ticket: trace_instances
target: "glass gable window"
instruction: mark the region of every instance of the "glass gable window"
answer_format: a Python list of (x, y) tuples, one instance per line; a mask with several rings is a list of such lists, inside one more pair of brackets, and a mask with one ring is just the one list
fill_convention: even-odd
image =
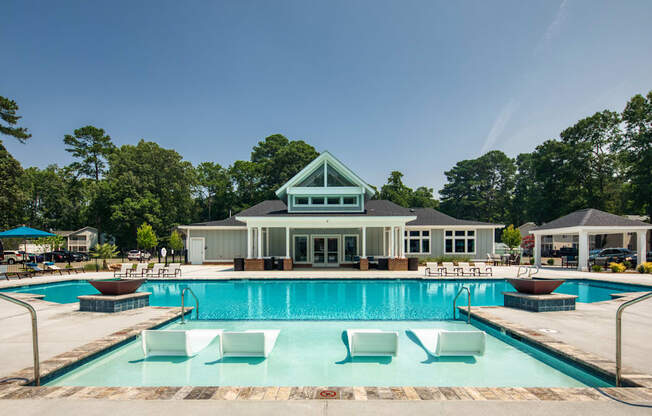
[(332, 187), (348, 187), (355, 186), (351, 181), (347, 179), (343, 176), (336, 170), (327, 164), (327, 186)]
[(446, 230), (444, 240), (445, 253), (450, 254), (474, 254), (476, 245), (476, 235), (475, 230)]
[(405, 232), (405, 243), (404, 241), (405, 252), (409, 254), (430, 254), (430, 234), (429, 230), (410, 230)]
[(301, 187), (325, 187), (324, 172), (323, 168), (318, 168), (310, 175), (303, 181), (297, 186)]

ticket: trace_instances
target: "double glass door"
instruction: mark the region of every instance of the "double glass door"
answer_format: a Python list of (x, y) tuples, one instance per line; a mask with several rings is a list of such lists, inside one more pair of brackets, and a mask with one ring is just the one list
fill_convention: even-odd
[(320, 237), (315, 236), (313, 239), (313, 265), (325, 267), (326, 266), (339, 266), (339, 237)]

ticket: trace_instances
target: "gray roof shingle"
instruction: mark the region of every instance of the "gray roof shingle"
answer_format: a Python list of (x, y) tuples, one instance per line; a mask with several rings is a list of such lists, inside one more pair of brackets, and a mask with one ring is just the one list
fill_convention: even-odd
[(417, 219), (407, 223), (408, 226), (420, 226), (424, 225), (437, 226), (463, 226), (486, 225), (493, 225), (498, 226), (500, 225), (485, 222), (457, 219), (431, 208), (411, 208), (412, 214), (417, 215)]
[(631, 227), (650, 226), (650, 224), (639, 221), (633, 220), (617, 215), (591, 208), (587, 208), (573, 212), (550, 222), (544, 224), (531, 231), (549, 230), (552, 229), (584, 226), (585, 227), (601, 227), (605, 226), (624, 227), (622, 228)]

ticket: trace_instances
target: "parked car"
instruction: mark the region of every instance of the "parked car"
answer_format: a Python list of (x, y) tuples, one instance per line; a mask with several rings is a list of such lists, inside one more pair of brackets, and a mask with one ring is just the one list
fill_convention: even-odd
[(3, 261), (9, 264), (19, 263), (23, 263), (24, 262), (26, 257), (19, 251), (11, 250), (4, 250), (3, 253), (4, 257)]
[(629, 249), (623, 248), (605, 248), (599, 253), (595, 257), (593, 262), (597, 265), (606, 266), (610, 263), (614, 262), (616, 263), (620, 263), (624, 262), (627, 258), (632, 256), (633, 254)]
[[(626, 261), (628, 261), (634, 265), (638, 265), (638, 253), (634, 253), (634, 254), (625, 258)], [(652, 251), (648, 251), (646, 254), (646, 262), (651, 262), (652, 260)]]
[(43, 254), (44, 260), (46, 261), (59, 262), (63, 262), (67, 261), (66, 256), (62, 253), (58, 251), (54, 251), (52, 252), (47, 252)]
[(87, 261), (89, 260), (89, 256), (87, 253), (77, 252), (71, 252), (73, 255), (81, 259), (81, 260), (78, 261)]
[(603, 249), (595, 249), (589, 251), (589, 261), (594, 261), (596, 257), (602, 250)]
[(150, 259), (151, 255), (151, 254), (145, 251), (135, 250), (130, 250), (127, 256), (129, 260), (146, 260)]
[(29, 262), (34, 262), (39, 263), (44, 261), (44, 258), (42, 254), (28, 253), (24, 251), (19, 251), (23, 256), (23, 258), (28, 259)]

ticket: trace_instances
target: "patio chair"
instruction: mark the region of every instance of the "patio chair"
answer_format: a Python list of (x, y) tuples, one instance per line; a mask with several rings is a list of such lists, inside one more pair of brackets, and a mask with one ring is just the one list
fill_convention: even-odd
[(46, 268), (46, 270), (48, 270), (52, 272), (53, 273), (58, 272), (61, 276), (64, 269), (59, 268), (61, 267), (56, 266), (54, 262), (45, 262), (44, 265)]
[(144, 273), (148, 266), (148, 263), (138, 263), (135, 269), (132, 269), (128, 270), (128, 275), (129, 277), (136, 276), (142, 277)]
[(211, 344), (216, 337), (220, 336), (222, 330), (191, 329), (193, 330), (145, 330), (141, 332), (141, 344), (145, 357), (160, 356), (193, 356)]
[(268, 357), (274, 347), (281, 330), (247, 330), (245, 331), (227, 331), (223, 332), (220, 338), (219, 353), (219, 357)]
[(418, 338), (422, 346), (430, 355), (437, 356), (483, 356), (485, 351), (486, 337), (485, 332), (476, 330), (468, 331), (451, 331), (439, 329), (411, 329), (410, 331)]
[(40, 268), (37, 263), (25, 263), (25, 265), (28, 269), (29, 268), (28, 272), (33, 275), (38, 274), (42, 274), (46, 273), (46, 271)]
[(170, 263), (169, 267), (163, 269), (161, 275), (164, 277), (172, 277), (181, 276), (181, 264), (179, 263)]
[(458, 265), (456, 269), (461, 276), (475, 276), (475, 268), (470, 266), (468, 262), (458, 262)]
[(350, 355), (351, 357), (360, 356), (396, 356), (398, 352), (398, 331), (388, 331), (373, 329), (348, 329), (346, 332)]
[(9, 279), (8, 266), (6, 265), (1, 265), (0, 263), (0, 278), (4, 277), (6, 280), (10, 280)]
[(488, 253), (487, 254), (487, 261), (493, 265), (495, 266), (499, 263), (501, 264), (503, 263), (502, 259), (499, 255), (495, 255)]
[(493, 276), (493, 274), (492, 267), (488, 266), (483, 262), (474, 262), (474, 268), (478, 276)]
[(132, 263), (122, 263), (120, 269), (114, 271), (114, 277), (127, 277), (132, 267)]
[(457, 268), (454, 264), (453, 262), (442, 262), (442, 266), (439, 270), (446, 276), (459, 276), (459, 274)]
[(426, 266), (424, 273), (425, 276), (442, 276), (442, 268), (435, 262), (428, 262), (427, 261)]
[(160, 276), (164, 268), (164, 264), (162, 263), (156, 263), (152, 266), (154, 267), (150, 269), (149, 268), (145, 270), (144, 276), (148, 277), (155, 276)]

